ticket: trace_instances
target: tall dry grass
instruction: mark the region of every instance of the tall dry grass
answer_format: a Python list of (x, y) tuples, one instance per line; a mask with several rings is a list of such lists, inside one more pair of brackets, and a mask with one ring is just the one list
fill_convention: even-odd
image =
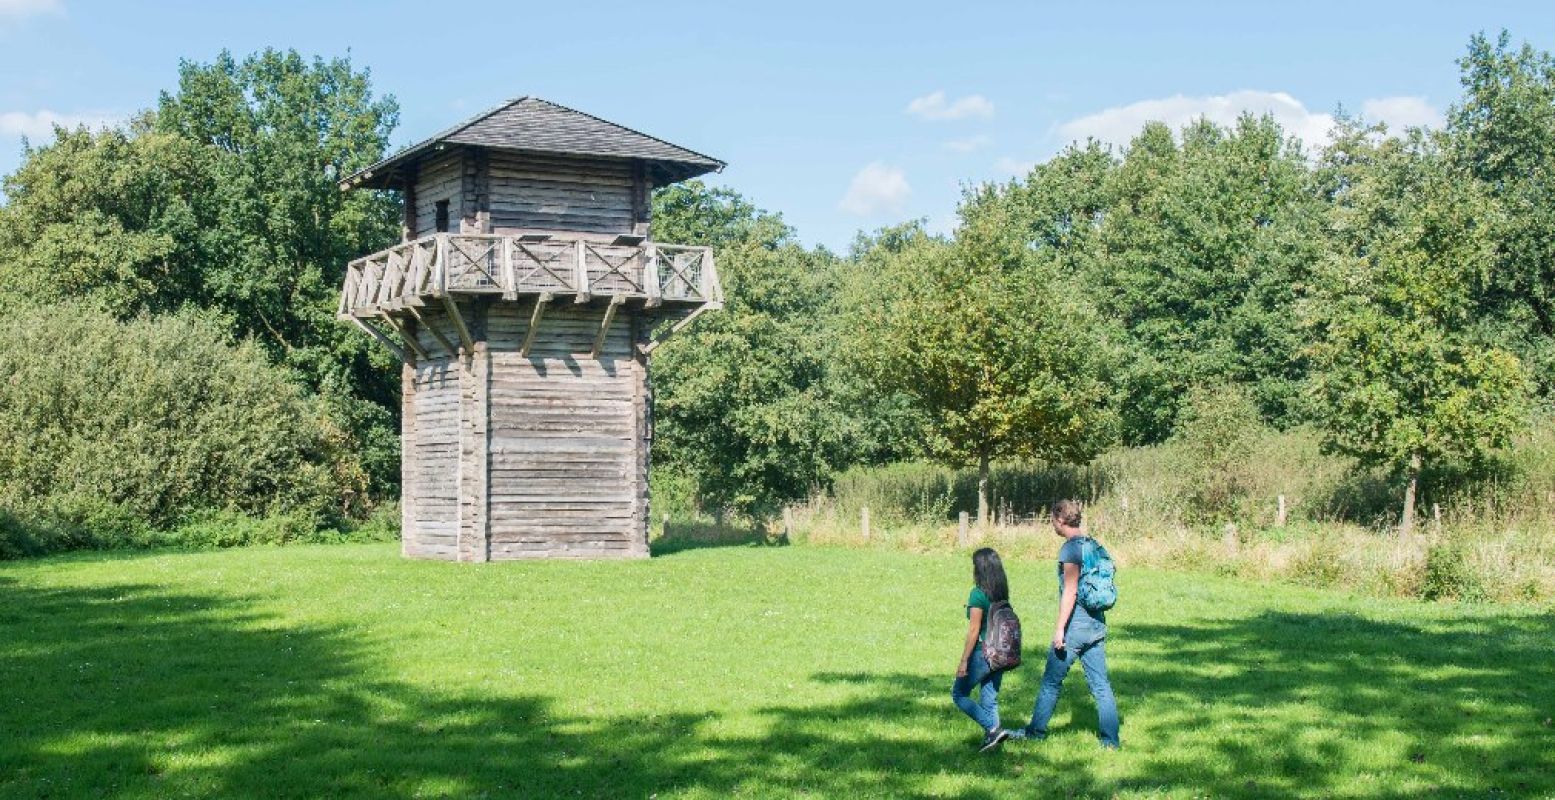
[[(1010, 558), (1052, 558), (1055, 543), (1042, 509), (1057, 497), (1077, 497), (1087, 504), (1087, 526), (1123, 564), (1216, 573), (1254, 580), (1343, 588), (1371, 595), (1501, 602), (1555, 601), (1555, 428), (1540, 423), (1489, 464), (1439, 467), (1427, 475), (1421, 510), (1424, 522), (1414, 535), (1402, 538), (1394, 528), (1400, 510), (1398, 484), (1386, 474), (1362, 469), (1348, 459), (1321, 453), (1318, 436), (1310, 431), (1260, 432), (1237, 476), (1206, 475), (1184, 443), (1115, 450), (1082, 467), (1014, 463), (996, 466), (991, 482), (997, 517), (986, 531), (973, 524), (968, 548), (988, 544)], [(790, 509), (794, 543), (886, 547), (923, 552), (946, 552), (958, 549), (957, 512), (975, 509), (975, 474), (921, 463), (845, 472), (830, 490)], [(1205, 480), (1234, 482), (1240, 491), (1229, 512), (1210, 518), (1194, 507), (1193, 499)], [(859, 515), (870, 508), (871, 537), (864, 540)], [(1278, 497), (1285, 497), (1286, 524), (1277, 524)]]

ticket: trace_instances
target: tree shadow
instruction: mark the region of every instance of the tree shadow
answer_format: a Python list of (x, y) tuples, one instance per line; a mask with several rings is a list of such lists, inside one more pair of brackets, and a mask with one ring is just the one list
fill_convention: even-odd
[[(973, 758), (974, 727), (949, 705), (949, 676), (896, 672), (819, 672), (793, 679), (818, 685), (833, 701), (787, 700), (777, 687), (752, 687), (774, 699), (731, 728), (728, 714), (699, 707), (669, 714), (589, 715), (560, 698), (512, 689), (490, 690), (460, 669), (414, 684), (391, 678), (395, 641), (378, 641), (369, 632), (272, 616), (240, 597), (176, 593), (145, 585), (45, 589), (0, 579), (0, 797), (605, 797), (775, 795), (995, 798), (1019, 791), (1074, 797), (1190, 791), (1211, 796), (1308, 796), (1531, 795), (1555, 793), (1549, 715), (1555, 712), (1555, 669), (1549, 655), (1555, 629), (1550, 617), (1506, 617), (1418, 626), (1337, 615), (1277, 613), (1192, 626), (1119, 625), (1113, 678), (1125, 712), (1125, 752), (1108, 756), (1065, 740), (1091, 737), (1094, 714), (1077, 673), (1071, 680), (1050, 742), (1012, 746), (999, 758)], [(1006, 718), (1028, 714), (1039, 668), (1033, 663), (1006, 684)], [(1380, 741), (1378, 763), (1363, 763), (1344, 740)], [(1383, 774), (1373, 790), (1355, 790), (1355, 771)]]
[(760, 525), (722, 525), (679, 521), (669, 524), (665, 532), (650, 542), (650, 554), (656, 557), (672, 555), (677, 553), (704, 548), (785, 546), (789, 544), (787, 536), (781, 533), (773, 534)]
[[(1352, 794), (1341, 786), (1362, 775), (1381, 785), (1357, 796), (1383, 798), (1441, 794), (1449, 796), (1518, 796), (1555, 793), (1555, 732), (1548, 717), (1555, 712), (1555, 618), (1550, 615), (1439, 619), (1419, 624), (1372, 619), (1349, 614), (1268, 612), (1246, 618), (1207, 621), (1193, 626), (1128, 625), (1119, 640), (1156, 654), (1150, 670), (1129, 671), (1114, 679), (1120, 697), (1136, 699), (1132, 738), (1149, 737), (1155, 753), (1144, 761), (1144, 770), (1166, 785), (1194, 786), (1213, 795)], [(1174, 744), (1196, 738), (1205, 724), (1217, 728), (1211, 757), (1187, 761), (1173, 757)], [(1212, 718), (1204, 712), (1210, 705), (1219, 707)]]
[[(86, 798), (188, 796), (239, 797), (631, 797), (670, 793), (765, 794), (780, 788), (796, 793), (879, 793), (879, 778), (854, 770), (828, 771), (840, 746), (851, 740), (868, 754), (882, 752), (837, 723), (838, 717), (887, 711), (889, 699), (826, 709), (774, 707), (764, 712), (774, 735), (730, 736), (713, 731), (723, 715), (704, 711), (615, 717), (582, 716), (554, 698), (517, 692), (493, 696), (458, 688), (463, 672), (450, 673), (443, 692), (384, 678), (376, 657), (395, 645), (347, 627), (302, 624), (260, 612), (240, 598), (169, 592), (143, 583), (84, 588), (39, 588), (0, 580), (0, 774), (0, 797)], [(883, 785), (909, 797), (922, 770), (943, 765), (949, 747), (892, 751), (889, 761), (917, 765)]]

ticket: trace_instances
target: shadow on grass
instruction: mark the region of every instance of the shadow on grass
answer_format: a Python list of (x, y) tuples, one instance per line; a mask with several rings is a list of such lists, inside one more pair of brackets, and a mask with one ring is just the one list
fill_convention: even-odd
[[(1555, 790), (1547, 716), (1555, 710), (1552, 619), (1512, 617), (1420, 627), (1339, 616), (1273, 614), (1194, 627), (1137, 625), (1118, 632), (1116, 650), (1162, 651), (1149, 670), (1114, 670), (1125, 715), (1125, 753), (1108, 756), (1056, 740), (1090, 735), (1094, 714), (1077, 674), (1067, 687), (1053, 742), (1012, 747), (1002, 757), (975, 759), (968, 753), (975, 731), (948, 704), (948, 675), (821, 673), (794, 680), (852, 688), (838, 703), (799, 705), (777, 701), (757, 713), (763, 731), (739, 737), (720, 732), (718, 712), (626, 717), (583, 716), (546, 696), (477, 696), (451, 673), (436, 692), (381, 677), (379, 656), (394, 647), (347, 628), (310, 626), (261, 615), (239, 599), (169, 593), (147, 585), (45, 589), (0, 580), (0, 797), (504, 797), (774, 794), (912, 797), (946, 793), (938, 781), (958, 778), (957, 797), (1009, 797), (1011, 790), (1074, 796), (1191, 791), (1212, 796), (1287, 796), (1545, 795)], [(1006, 685), (1006, 719), (1028, 714), (1037, 674), (1033, 664)], [(1400, 739), (1373, 762), (1362, 760), (1347, 742)], [(1384, 777), (1373, 784), (1352, 780), (1358, 770)]]
[[(1189, 626), (1131, 625), (1120, 636), (1123, 648), (1133, 641), (1160, 653), (1149, 671), (1128, 672), (1115, 679), (1120, 697), (1145, 699), (1150, 716), (1134, 715), (1133, 735), (1159, 739), (1142, 770), (1168, 786), (1199, 786), (1214, 795), (1340, 794), (1373, 798), (1417, 796), (1546, 796), (1555, 791), (1555, 733), (1550, 716), (1555, 713), (1555, 618), (1549, 615), (1443, 619), (1421, 624), (1382, 621), (1345, 614), (1266, 612), (1255, 616)], [(1204, 725), (1216, 731), (1210, 759), (1185, 760), (1173, 753), (1172, 740), (1201, 738)], [(1372, 791), (1357, 791), (1369, 781), (1378, 784)]]
[(719, 525), (691, 522), (671, 522), (664, 533), (650, 542), (650, 551), (653, 556), (664, 556), (695, 549), (726, 547), (786, 546), (789, 542), (784, 534), (772, 534), (757, 526)]

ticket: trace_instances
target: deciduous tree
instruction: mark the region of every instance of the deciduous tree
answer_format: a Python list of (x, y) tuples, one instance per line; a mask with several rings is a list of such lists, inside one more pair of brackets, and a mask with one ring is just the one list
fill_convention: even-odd
[(1478, 179), (1487, 194), (1501, 209), (1494, 219), (1495, 265), (1487, 274), (1478, 303), (1486, 325), (1527, 360), (1545, 397), (1555, 396), (1555, 56), (1526, 44), (1514, 49), (1506, 32), (1493, 42), (1483, 35), (1472, 37), (1467, 53), (1460, 61), (1465, 96), (1449, 115), (1453, 152), (1467, 173)]
[(860, 261), (850, 293), (851, 363), (880, 393), (908, 396), (925, 417), (925, 450), (951, 466), (977, 464), (979, 472), (979, 522), (988, 523), (988, 467), (994, 458), (1034, 457), (1072, 462), (1085, 462), (1110, 441), (1115, 429), (1106, 380), (1107, 350), (1089, 309), (1072, 284), (1062, 281), (1051, 260), (1037, 255), (1025, 242), (1025, 234), (995, 188), (970, 195), (962, 206), (963, 224), (953, 241), (931, 236), (914, 227), (896, 236), (896, 246), (869, 251)]
[(1519, 357), (1493, 342), (1477, 338), (1475, 287), (1495, 265), (1495, 207), (1471, 178), (1443, 155), (1434, 139), (1421, 132), (1375, 142), (1370, 131), (1351, 124), (1324, 156), (1323, 172), (1331, 196), (1329, 250), (1317, 269), (1313, 294), (1303, 306), (1314, 370), (1309, 387), (1330, 448), (1400, 473), (1405, 486), (1400, 530), (1412, 531), (1421, 466), (1435, 459), (1475, 459), (1506, 443), (1525, 421), (1527, 376)]

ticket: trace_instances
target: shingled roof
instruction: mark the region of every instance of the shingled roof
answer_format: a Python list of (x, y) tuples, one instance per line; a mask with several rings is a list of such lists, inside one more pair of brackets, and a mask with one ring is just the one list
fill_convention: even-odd
[(402, 185), (405, 169), (438, 150), (451, 145), (467, 145), (509, 151), (643, 160), (649, 164), (660, 185), (723, 169), (724, 162), (582, 112), (535, 97), (519, 97), (412, 146), (341, 181), (341, 189), (364, 187), (395, 188)]

